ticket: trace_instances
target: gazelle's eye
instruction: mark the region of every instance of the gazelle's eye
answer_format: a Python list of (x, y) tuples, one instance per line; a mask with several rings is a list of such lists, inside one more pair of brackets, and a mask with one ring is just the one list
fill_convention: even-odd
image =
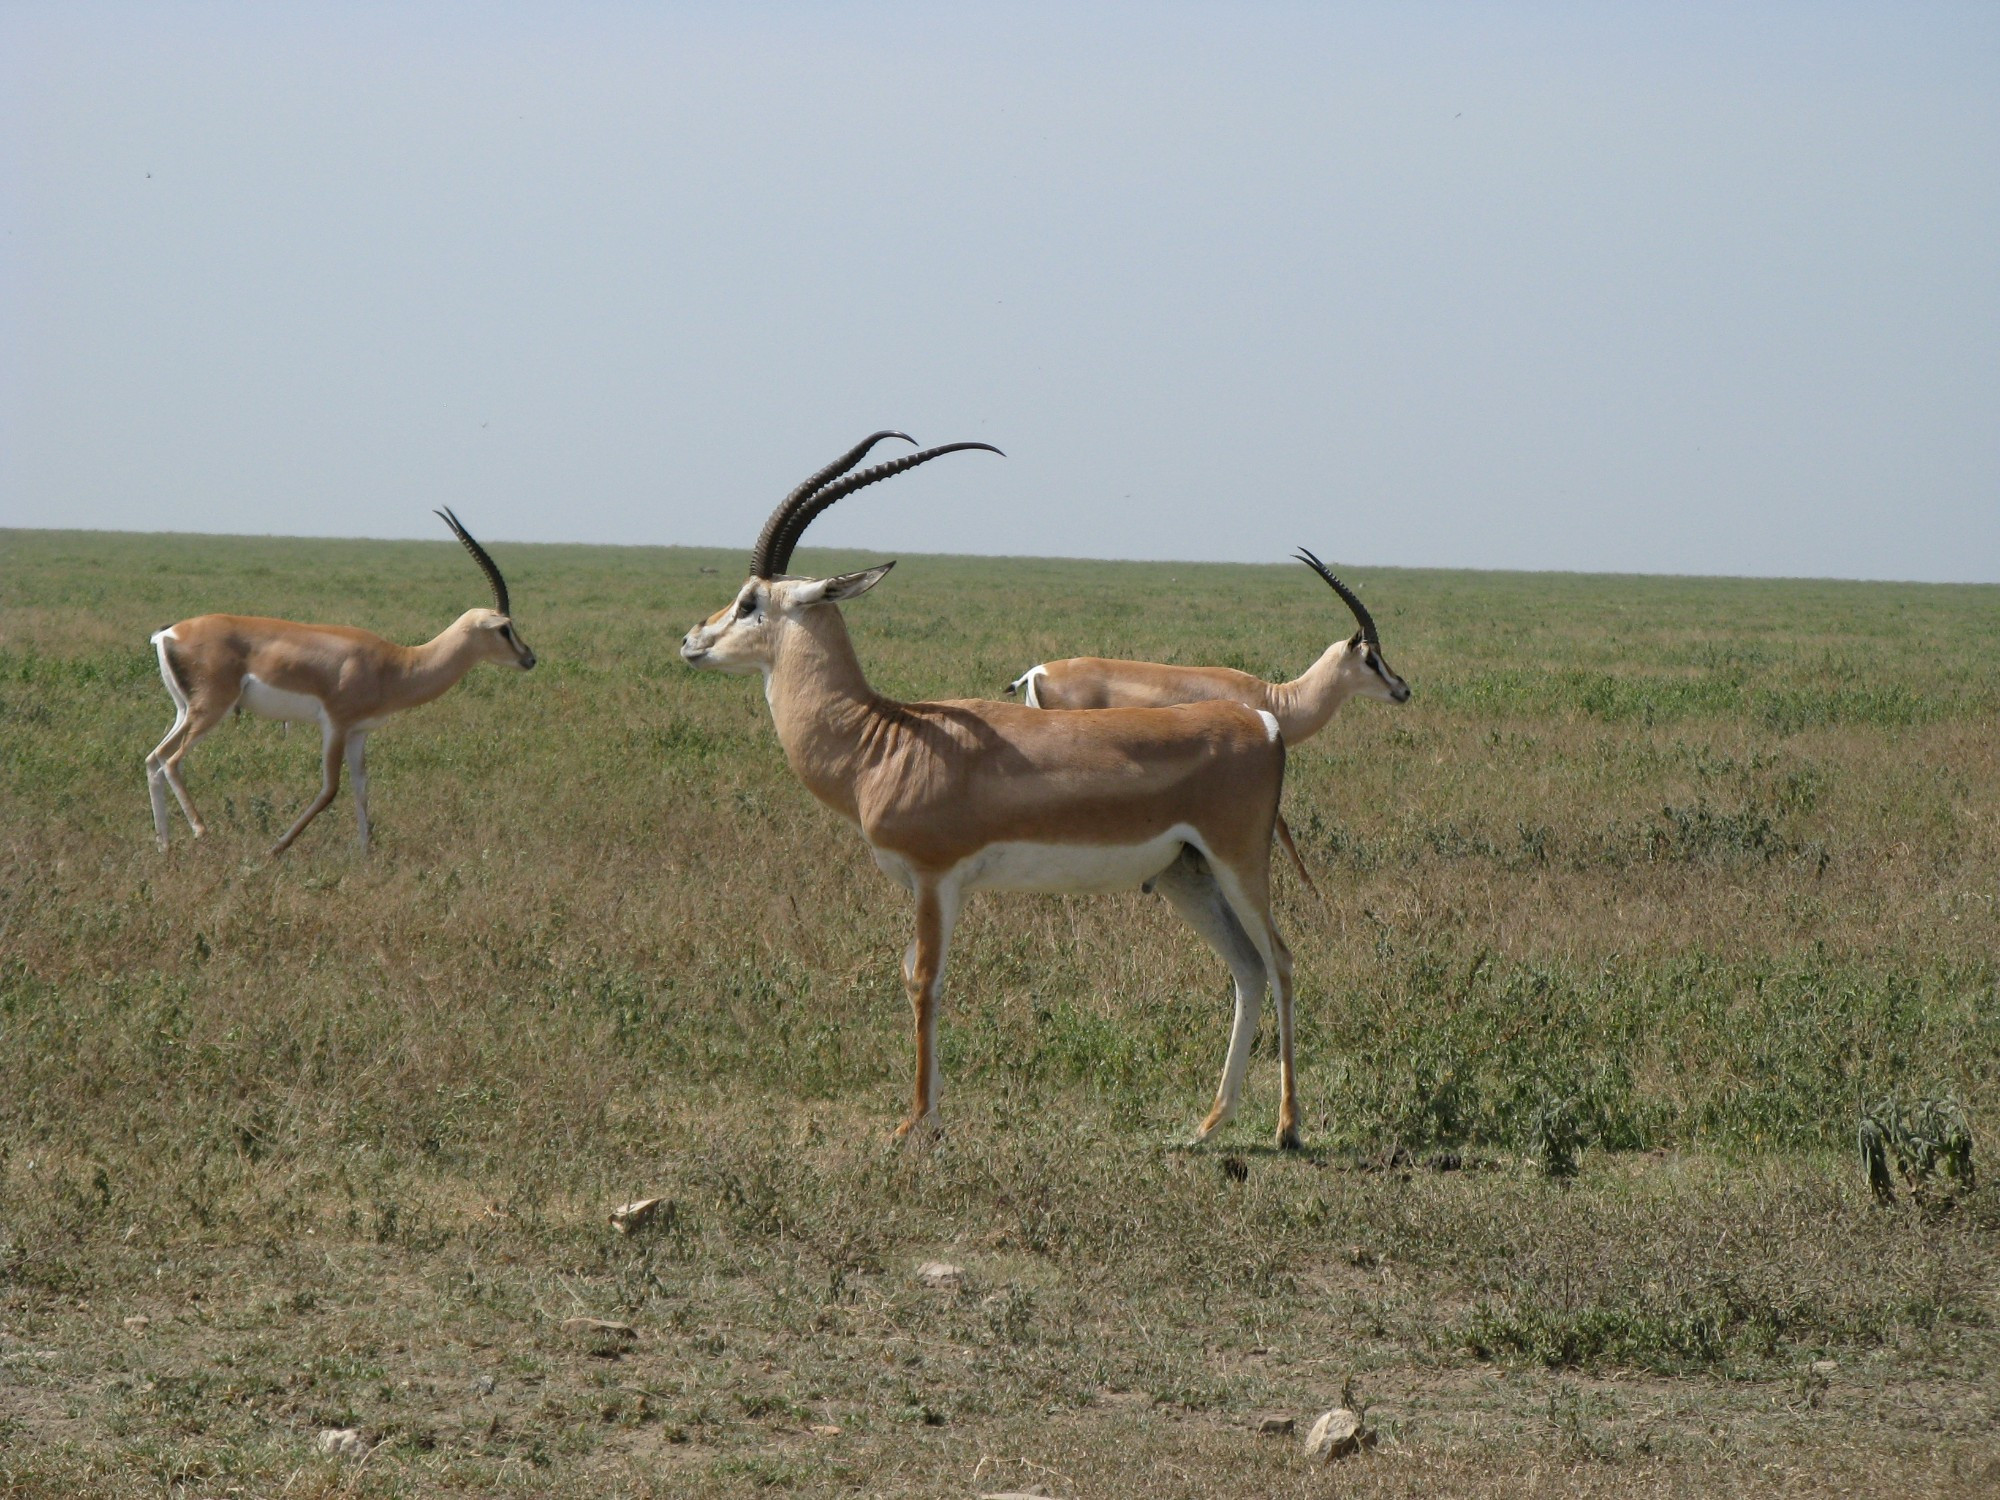
[(747, 617), (755, 613), (755, 598), (751, 597), (740, 601), (738, 607), (739, 616)]

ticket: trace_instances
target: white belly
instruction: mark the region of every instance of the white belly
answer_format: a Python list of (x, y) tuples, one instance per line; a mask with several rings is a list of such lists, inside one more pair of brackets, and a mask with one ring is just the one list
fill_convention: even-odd
[(259, 717), (295, 722), (322, 723), (324, 715), (320, 700), (315, 697), (274, 688), (252, 675), (245, 676), (239, 705)]
[(1133, 845), (1008, 843), (994, 844), (960, 865), (953, 873), (965, 891), (980, 889), (1049, 892), (1085, 892), (1135, 889), (1167, 867), (1178, 855), (1184, 843), (1197, 842), (1192, 828), (1181, 824), (1144, 843)]

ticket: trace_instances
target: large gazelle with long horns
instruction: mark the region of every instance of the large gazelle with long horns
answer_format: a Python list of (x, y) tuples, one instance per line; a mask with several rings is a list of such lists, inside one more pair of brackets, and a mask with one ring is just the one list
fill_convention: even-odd
[(1027, 706), (1049, 709), (1093, 709), (1166, 705), (1213, 700), (1235, 701), (1273, 714), (1288, 745), (1296, 745), (1320, 731), (1344, 702), (1359, 695), (1401, 704), (1411, 696), (1409, 686), (1390, 668), (1382, 651), (1375, 622), (1357, 595), (1308, 550), (1301, 548), (1296, 556), (1326, 582), (1354, 615), (1357, 627), (1350, 637), (1333, 643), (1298, 679), (1275, 684), (1236, 669), (1088, 657), (1049, 662), (1032, 668), (1007, 686), (1008, 694), (1020, 693)]
[(496, 607), (469, 609), (433, 640), (411, 648), (361, 629), (240, 615), (208, 614), (169, 625), (150, 637), (177, 716), (167, 735), (145, 759), (158, 846), (169, 846), (167, 792), (170, 787), (197, 838), (206, 832), (183, 781), (182, 763), (193, 746), (238, 706), (262, 717), (320, 725), (323, 739), (322, 789), (270, 851), (282, 854), (337, 794), (343, 759), (351, 772), (360, 843), (365, 850), (369, 837), (365, 736), (392, 716), (436, 699), (483, 661), (533, 668), (536, 657), (514, 628), (505, 580), (489, 556), (448, 508), (437, 512), (472, 555), (492, 586)]
[(897, 1138), (937, 1123), (939, 1088), (937, 1030), (940, 989), (953, 926), (966, 895), (975, 890), (1098, 891), (1144, 887), (1158, 890), (1227, 962), (1235, 982), (1235, 1011), (1223, 1074), (1198, 1138), (1221, 1126), (1237, 1106), (1265, 988), (1273, 990), (1279, 1021), (1281, 1097), (1277, 1139), (1297, 1145), (1297, 1108), (1293, 1074), (1291, 959), (1271, 913), (1269, 858), (1286, 756), (1276, 719), (1232, 702), (1091, 713), (1050, 713), (984, 700), (905, 703), (886, 698), (868, 685), (837, 606), (874, 588), (894, 563), (826, 579), (788, 576), (791, 553), (813, 517), (847, 494), (947, 453), (990, 445), (958, 442), (850, 473), (876, 443), (901, 433), (872, 435), (802, 483), (775, 509), (752, 551), (749, 577), (730, 603), (686, 634), (680, 652), (691, 666), (762, 676), (776, 731), (792, 769), (812, 793), (858, 828), (879, 867), (915, 895), (917, 929), (901, 966), (917, 1032), (914, 1100)]

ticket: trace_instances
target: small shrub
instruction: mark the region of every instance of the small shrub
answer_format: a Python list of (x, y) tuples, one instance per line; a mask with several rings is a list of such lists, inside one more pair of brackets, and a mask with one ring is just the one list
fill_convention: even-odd
[(1961, 1106), (1953, 1099), (1924, 1098), (1906, 1107), (1892, 1095), (1862, 1113), (1857, 1145), (1875, 1199), (1886, 1206), (1896, 1201), (1891, 1162), (1913, 1200), (1922, 1205), (1947, 1205), (1974, 1189), (1973, 1138)]

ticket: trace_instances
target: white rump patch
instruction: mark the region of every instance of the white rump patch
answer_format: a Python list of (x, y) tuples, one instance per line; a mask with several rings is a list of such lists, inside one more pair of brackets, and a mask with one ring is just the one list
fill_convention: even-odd
[(1268, 737), (1272, 742), (1276, 742), (1280, 736), (1279, 722), (1273, 714), (1265, 710), (1258, 709), (1257, 713), (1264, 722)]
[(170, 626), (155, 633), (149, 640), (155, 647), (162, 680), (177, 708), (177, 718), (170, 734), (178, 731), (186, 717), (189, 705), (187, 694), (179, 682), (167, 656), (167, 642), (179, 640)]
[(1046, 672), (1046, 665), (1037, 665), (1010, 684), (1010, 690), (1020, 691), (1024, 705), (1038, 709), (1043, 707), (1038, 697), (1037, 682)]

